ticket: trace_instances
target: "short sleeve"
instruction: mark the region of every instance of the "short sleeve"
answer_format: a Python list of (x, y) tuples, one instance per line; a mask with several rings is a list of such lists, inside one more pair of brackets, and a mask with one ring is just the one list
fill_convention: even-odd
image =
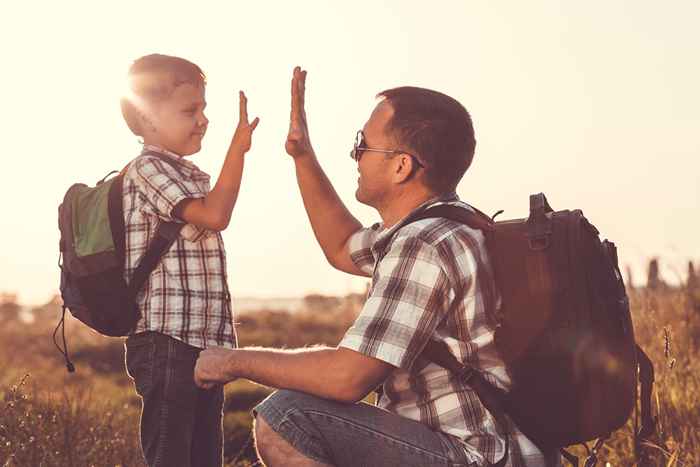
[(393, 241), (388, 252), (377, 266), (373, 284), (365, 304), (358, 317), (338, 345), (386, 362), (396, 367), (409, 370), (444, 317), (454, 296), (450, 283), (443, 269), (437, 252), (433, 246), (415, 237), (402, 237)]
[[(147, 202), (143, 206), (143, 211), (147, 214), (155, 216), (166, 222), (184, 222), (172, 214), (176, 205), (185, 199), (204, 198), (208, 192), (193, 180), (186, 178), (173, 166), (154, 157), (145, 156), (139, 158), (133, 163), (134, 181), (139, 190), (145, 197)], [(180, 235), (184, 238), (191, 241), (198, 241), (208, 236), (209, 231), (188, 223), (182, 230)]]
[(378, 235), (382, 228), (380, 223), (377, 223), (368, 228), (364, 228), (354, 233), (351, 237), (349, 243), (350, 257), (354, 264), (356, 266), (366, 274), (371, 275), (373, 271), (375, 262), (375, 258), (373, 254), (372, 249)]

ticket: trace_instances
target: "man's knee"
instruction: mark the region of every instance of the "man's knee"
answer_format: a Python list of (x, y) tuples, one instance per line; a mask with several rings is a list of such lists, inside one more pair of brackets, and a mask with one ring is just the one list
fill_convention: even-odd
[(308, 416), (308, 411), (317, 412), (332, 412), (333, 407), (327, 407), (331, 402), (304, 393), (288, 390), (277, 390), (255, 407), (254, 432), (258, 453), (266, 465), (283, 465), (287, 466), (296, 465), (329, 465), (311, 459), (324, 459), (328, 457), (327, 450), (315, 421)]
[(274, 444), (279, 441), (279, 436), (260, 415), (257, 415), (254, 420), (254, 435), (255, 445), (259, 455), (264, 460), (270, 452), (275, 452)]

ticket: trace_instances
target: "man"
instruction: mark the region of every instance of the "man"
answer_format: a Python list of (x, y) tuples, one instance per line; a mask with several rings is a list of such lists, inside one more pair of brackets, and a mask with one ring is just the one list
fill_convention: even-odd
[[(479, 370), (488, 381), (505, 389), (511, 384), (502, 361), (496, 353), (493, 340), (498, 299), (481, 232), (447, 219), (427, 219), (408, 223), (409, 218), (436, 204), (447, 203), (472, 209), (458, 200), (455, 189), (473, 159), (475, 143), (471, 117), (455, 99), (431, 90), (407, 87), (380, 92), (380, 101), (358, 135), (351, 155), (358, 163), (359, 178), (356, 199), (376, 209), (383, 221), (365, 230), (347, 210), (319, 165), (309, 138), (304, 105), (306, 72), (296, 67), (292, 82), (292, 114), (286, 150), (294, 160), (299, 187), (315, 235), (331, 266), (349, 273), (373, 278), (363, 310), (336, 348), (320, 347), (291, 350), (248, 348), (231, 350), (214, 348), (202, 351), (195, 370), (196, 382), (205, 387), (242, 377), (280, 389), (255, 408), (255, 434), (259, 455), (268, 466), (382, 466), (491, 465), (507, 457), (507, 466), (546, 465), (543, 454), (511, 424), (501, 428), (468, 384), (420, 356), (429, 339), (443, 341), (459, 360)], [(357, 402), (383, 383), (383, 393), (377, 407)]]

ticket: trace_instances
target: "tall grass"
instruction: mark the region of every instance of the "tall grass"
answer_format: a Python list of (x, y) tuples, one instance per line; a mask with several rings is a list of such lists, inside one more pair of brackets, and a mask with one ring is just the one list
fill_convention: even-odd
[[(5, 356), (0, 373), (0, 467), (77, 466), (143, 466), (138, 440), (138, 420), (140, 403), (124, 370), (122, 341), (99, 337), (72, 320), (68, 320), (67, 335), (77, 368), (76, 374), (68, 374), (49, 337), (58, 312), (54, 304), (37, 311), (37, 322), (27, 325), (15, 319), (4, 319), (0, 308), (0, 352)], [(638, 464), (634, 455), (633, 419), (604, 444), (599, 454), (600, 465), (623, 466), (700, 466), (700, 364), (697, 359), (700, 349), (700, 297), (682, 289), (662, 287), (655, 290), (641, 289), (629, 291), (637, 339), (654, 363), (656, 378), (653, 402), (658, 421), (656, 434), (645, 446), (643, 463)], [(357, 308), (355, 303), (351, 306), (336, 306), (331, 312), (315, 305), (305, 311), (291, 314), (280, 311), (259, 311), (238, 317), (238, 330), (242, 345), (263, 345), (293, 347), (317, 343), (336, 344), (351, 321)], [(243, 381), (236, 381), (226, 387), (225, 419), (225, 456), (228, 467), (251, 467), (256, 461), (250, 438), (251, 419), (249, 410), (269, 393), (269, 389)], [(574, 452), (585, 457), (585, 448), (573, 447)]]

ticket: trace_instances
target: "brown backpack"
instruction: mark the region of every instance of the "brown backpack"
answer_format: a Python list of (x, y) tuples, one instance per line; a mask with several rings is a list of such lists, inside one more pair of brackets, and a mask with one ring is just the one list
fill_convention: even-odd
[(650, 408), (653, 368), (648, 358), (635, 342), (628, 301), (618, 263), (615, 244), (607, 240), (600, 241), (597, 229), (577, 210), (553, 211), (542, 193), (530, 196), (530, 214), (528, 218), (496, 222), (476, 209), (472, 212), (457, 206), (444, 204), (431, 207), (407, 219), (407, 223), (427, 218), (445, 218), (466, 224), (483, 232), (502, 301), (495, 341), (514, 383), (506, 395), (488, 383), (479, 372), (465, 366), (436, 341), (427, 345), (424, 356), (466, 379), (501, 425), (502, 411), (513, 420), (522, 432), (543, 450), (604, 438), (625, 424), (637, 403), (638, 369), (642, 385), (642, 436), (647, 437), (655, 430)]

